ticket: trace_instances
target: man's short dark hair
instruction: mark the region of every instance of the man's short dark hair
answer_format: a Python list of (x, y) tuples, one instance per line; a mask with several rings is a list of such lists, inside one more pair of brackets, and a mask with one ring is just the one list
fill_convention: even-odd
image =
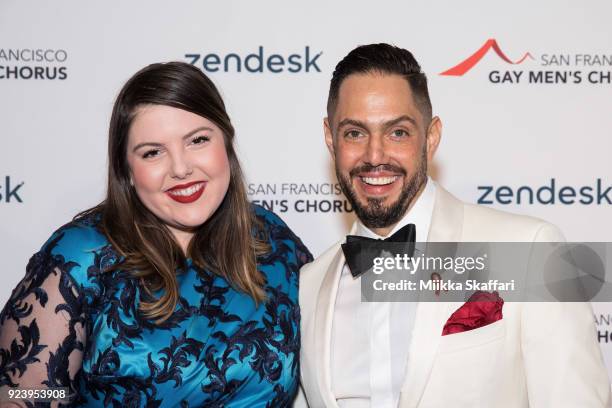
[(420, 66), (412, 54), (408, 50), (384, 43), (358, 46), (338, 63), (333, 73), (330, 85), (327, 106), (327, 114), (331, 120), (337, 104), (341, 84), (347, 77), (353, 74), (366, 74), (370, 73), (387, 74), (396, 74), (405, 78), (409, 84), (416, 104), (424, 118), (424, 123), (428, 125), (432, 117), (432, 108), (429, 96), (426, 76), (421, 70)]

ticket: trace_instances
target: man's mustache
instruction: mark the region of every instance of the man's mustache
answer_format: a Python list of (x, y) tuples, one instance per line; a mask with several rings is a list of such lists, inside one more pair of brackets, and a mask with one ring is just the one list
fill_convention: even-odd
[(390, 164), (384, 164), (376, 166), (365, 164), (354, 168), (349, 172), (349, 177), (357, 177), (360, 173), (371, 172), (376, 172), (385, 171), (400, 174), (406, 176), (407, 174), (406, 170), (398, 166)]

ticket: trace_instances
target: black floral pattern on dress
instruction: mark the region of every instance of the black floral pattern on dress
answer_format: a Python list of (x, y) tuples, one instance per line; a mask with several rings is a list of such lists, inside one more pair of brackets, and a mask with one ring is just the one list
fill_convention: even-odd
[[(99, 218), (91, 217), (63, 226), (29, 261), (25, 276), (0, 314), (0, 330), (16, 326), (14, 333), (0, 337), (0, 386), (17, 387), (23, 379), (35, 380), (48, 387), (69, 387), (70, 398), (62, 406), (149, 407), (173, 406), (242, 407), (253, 406), (282, 407), (290, 404), (297, 390), (299, 370), (299, 309), (297, 299), (298, 270), (313, 258), (300, 240), (276, 215), (256, 206), (254, 210), (264, 226), (256, 235), (268, 239), (272, 251), (258, 259), (258, 268), (265, 277), (267, 301), (256, 306), (248, 296), (233, 289), (226, 281), (212, 273), (190, 264), (182, 270), (180, 295), (174, 314), (161, 325), (156, 325), (138, 311), (139, 301), (151, 300), (131, 273), (120, 270), (107, 271), (122, 260), (97, 227)], [(59, 316), (63, 324), (54, 335), (58, 341), (44, 342), (51, 332), (41, 330), (41, 323)], [(75, 375), (70, 375), (70, 367), (78, 362)], [(48, 406), (43, 403), (28, 403), (31, 407)], [(252, 401), (253, 389), (259, 401)], [(80, 354), (82, 361), (74, 360)]]

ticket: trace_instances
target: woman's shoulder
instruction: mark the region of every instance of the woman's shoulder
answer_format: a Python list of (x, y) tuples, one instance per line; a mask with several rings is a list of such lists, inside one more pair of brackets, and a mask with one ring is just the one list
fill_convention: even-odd
[(277, 214), (257, 204), (251, 204), (255, 215), (260, 224), (254, 227), (259, 230), (257, 232), (260, 237), (266, 236), (265, 240), (272, 244), (276, 241), (283, 240), (302, 243), (301, 241), (289, 227)]
[(298, 268), (304, 264), (311, 262), (313, 258), (310, 252), (301, 240), (277, 214), (258, 205), (252, 204), (253, 210), (257, 218), (262, 224), (258, 227), (263, 229), (263, 231), (258, 231), (258, 236), (269, 243), (271, 250), (270, 254), (268, 254), (268, 258), (272, 255), (289, 258), (295, 262)]
[(251, 203), (252, 209), (256, 217), (266, 225), (273, 225), (288, 228), (287, 224), (275, 213), (270, 210), (265, 209), (263, 206), (257, 204)]
[(31, 258), (29, 266), (33, 262), (41, 262), (48, 266), (52, 265), (67, 273), (81, 286), (88, 286), (92, 284), (92, 274), (105, 268), (117, 261), (117, 257), (105, 235), (99, 228), (101, 217), (97, 214), (90, 214), (71, 221), (57, 229), (43, 245), (40, 251)]
[(63, 225), (55, 231), (42, 247), (42, 250), (51, 254), (61, 256), (68, 260), (75, 261), (83, 261), (90, 258), (92, 252), (109, 244), (105, 236), (99, 229), (100, 215), (93, 214), (75, 219)]

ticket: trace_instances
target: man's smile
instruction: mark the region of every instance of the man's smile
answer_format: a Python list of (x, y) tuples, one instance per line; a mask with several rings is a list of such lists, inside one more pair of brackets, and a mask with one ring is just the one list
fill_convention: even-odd
[(367, 184), (380, 186), (381, 185), (387, 185), (392, 183), (400, 176), (387, 176), (369, 177), (361, 176), (361, 181)]
[(389, 195), (400, 184), (401, 184), (401, 175), (393, 172), (385, 171), (378, 171), (374, 172), (361, 172), (354, 177), (358, 189), (362, 191), (362, 193), (369, 197), (380, 197)]

